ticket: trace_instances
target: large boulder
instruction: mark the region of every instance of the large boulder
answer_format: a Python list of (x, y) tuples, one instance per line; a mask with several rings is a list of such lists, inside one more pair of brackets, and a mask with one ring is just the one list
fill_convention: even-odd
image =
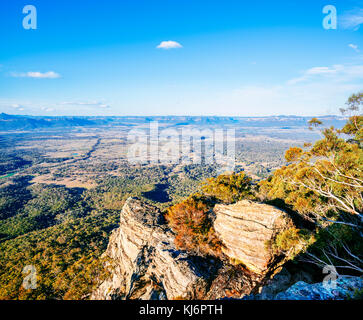
[(231, 205), (216, 205), (214, 209), (215, 216), (214, 227), (217, 235), (224, 245), (224, 253), (230, 258), (245, 265), (248, 269), (256, 273), (261, 274), (265, 273), (268, 269), (269, 265), (273, 262), (274, 258), (273, 254), (266, 244), (276, 236), (280, 232), (293, 226), (293, 222), (290, 218), (287, 213), (273, 206), (265, 204), (253, 202), (248, 200), (243, 200)]

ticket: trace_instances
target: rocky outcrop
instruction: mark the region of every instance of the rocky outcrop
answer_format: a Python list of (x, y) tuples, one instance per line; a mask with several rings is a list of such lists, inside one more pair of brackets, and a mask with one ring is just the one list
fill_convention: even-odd
[[(174, 244), (175, 236), (165, 223), (161, 212), (155, 207), (142, 202), (136, 198), (129, 198), (126, 202), (120, 215), (120, 226), (112, 232), (107, 249), (103, 256), (107, 262), (107, 267), (111, 272), (111, 277), (105, 281), (93, 292), (91, 299), (173, 299), (177, 298), (200, 299), (218, 299), (226, 296), (240, 298), (251, 293), (261, 280), (274, 257), (265, 246), (266, 241), (271, 239), (279, 232), (292, 224), (286, 213), (272, 206), (248, 201), (241, 201), (232, 205), (217, 205), (214, 209), (214, 227), (217, 234), (224, 244), (224, 251), (227, 259), (221, 261), (217, 259), (198, 257), (177, 249)], [(236, 261), (243, 264), (235, 264)]]
[(92, 295), (90, 299), (173, 299), (178, 297), (189, 298), (199, 298), (205, 294), (212, 276), (216, 273), (217, 263), (203, 258), (190, 256), (185, 252), (178, 250), (174, 244), (174, 236), (164, 223), (162, 215), (158, 209), (146, 204), (135, 198), (129, 198), (126, 202), (120, 216), (120, 227), (112, 232), (104, 257), (109, 261), (108, 266), (111, 270), (111, 278), (102, 283)]
[[(174, 235), (165, 223), (162, 215), (158, 209), (135, 198), (128, 198), (120, 215), (120, 227), (112, 232), (107, 249), (103, 256), (111, 273), (110, 278), (103, 282), (91, 295), (91, 299), (109, 300), (114, 299), (215, 299), (228, 298), (252, 300), (295, 300), (344, 299), (353, 294), (354, 289), (363, 289), (362, 277), (340, 277), (328, 287), (325, 282), (312, 284), (313, 280), (309, 274), (302, 270), (291, 273), (279, 265), (273, 264), (276, 269), (270, 270), (269, 266), (275, 258), (265, 245), (267, 241), (272, 239), (280, 232), (292, 226), (293, 222), (286, 213), (272, 206), (248, 201), (241, 201), (232, 205), (217, 205), (214, 209), (214, 229), (223, 242), (226, 256), (242, 263), (234, 265), (229, 261), (193, 256), (176, 248), (174, 244)], [(276, 273), (277, 268), (280, 272)]]
[(267, 241), (271, 240), (278, 233), (292, 226), (293, 222), (284, 211), (282, 211), (273, 206), (254, 202), (246, 200), (243, 200), (231, 205), (216, 205), (214, 209), (215, 215), (214, 228), (219, 238), (223, 243), (225, 247), (224, 252), (227, 256), (243, 264), (250, 270), (260, 274), (266, 272), (274, 257), (270, 250), (266, 246)]
[(310, 284), (303, 281), (299, 281), (286, 290), (278, 293), (274, 296), (254, 295), (245, 296), (242, 300), (263, 300), (267, 299), (272, 300), (345, 300), (351, 298), (359, 298), (355, 296), (356, 294), (357, 290), (363, 290), (363, 279), (360, 277), (354, 277), (342, 276), (337, 279), (328, 281)]

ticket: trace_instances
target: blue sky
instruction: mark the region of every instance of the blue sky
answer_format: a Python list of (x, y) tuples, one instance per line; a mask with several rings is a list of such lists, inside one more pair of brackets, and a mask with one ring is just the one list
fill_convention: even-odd
[[(13, 114), (50, 115), (215, 115), (256, 116), (286, 114), (305, 115), (337, 114), (350, 94), (363, 89), (363, 0), (264, 1), (200, 0), (129, 0), (125, 1), (45, 0), (1, 0), (0, 5), (0, 112)], [(333, 5), (337, 8), (338, 25), (336, 30), (325, 30), (322, 24), (325, 14), (321, 11), (325, 5)], [(23, 7), (30, 4), (37, 8), (37, 30), (23, 29)]]

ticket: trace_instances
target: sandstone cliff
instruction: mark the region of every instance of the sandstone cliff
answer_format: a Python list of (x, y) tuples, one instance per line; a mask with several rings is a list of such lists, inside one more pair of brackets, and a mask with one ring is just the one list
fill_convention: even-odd
[(104, 255), (109, 258), (112, 269), (112, 278), (104, 282), (100, 286), (93, 294), (91, 299), (172, 299), (177, 297), (190, 298), (195, 298), (199, 295), (205, 295), (208, 281), (215, 272), (216, 264), (212, 261), (189, 256), (175, 247), (173, 234), (163, 222), (163, 217), (157, 208), (143, 203), (135, 198), (129, 198), (124, 205), (120, 218), (120, 227), (112, 232), (108, 247)]
[[(164, 222), (163, 217), (158, 209), (135, 198), (130, 198), (126, 201), (120, 216), (120, 227), (112, 232), (107, 250), (104, 254), (108, 261), (108, 266), (111, 270), (111, 278), (103, 282), (92, 295), (90, 299), (163, 299), (186, 298), (192, 299), (201, 298), (216, 299), (231, 295), (238, 298), (250, 293), (262, 277), (273, 257), (265, 247), (265, 241), (270, 239), (278, 232), (291, 223), (285, 213), (269, 205), (259, 204), (248, 201), (242, 201), (233, 205), (217, 205), (214, 210), (215, 215), (214, 228), (225, 246), (226, 261), (220, 261), (216, 259), (197, 257), (177, 249), (174, 244), (174, 235)], [(243, 267), (230, 264), (230, 258), (243, 263)]]

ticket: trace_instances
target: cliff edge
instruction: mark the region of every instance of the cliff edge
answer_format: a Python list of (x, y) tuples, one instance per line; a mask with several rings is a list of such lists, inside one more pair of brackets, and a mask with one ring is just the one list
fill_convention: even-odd
[(193, 299), (205, 293), (210, 276), (214, 273), (215, 266), (214, 261), (191, 256), (184, 252), (177, 249), (174, 244), (174, 236), (165, 223), (159, 210), (151, 205), (146, 204), (135, 198), (129, 198), (123, 207), (120, 217), (120, 227), (112, 232), (107, 249), (104, 255), (108, 261), (107, 266), (111, 271), (111, 278), (102, 283), (92, 295), (91, 299), (109, 300), (114, 299), (174, 299), (178, 297)]

